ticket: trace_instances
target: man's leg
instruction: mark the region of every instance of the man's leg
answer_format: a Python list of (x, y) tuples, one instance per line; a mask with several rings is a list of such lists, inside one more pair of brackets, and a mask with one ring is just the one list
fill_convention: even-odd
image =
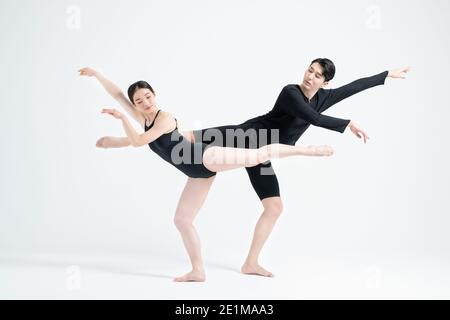
[[(274, 275), (260, 266), (258, 260), (261, 251), (275, 224), (283, 209), (283, 205), (281, 200), (278, 181), (274, 171), (270, 162), (251, 167), (246, 168), (248, 174), (253, 187), (262, 203), (264, 209), (255, 227), (253, 239), (250, 248), (247, 258), (242, 267), (241, 271), (246, 274), (252, 274), (266, 276)], [(226, 137), (226, 129), (247, 129), (247, 127), (241, 125), (237, 126), (230, 125), (200, 130), (193, 131), (191, 135), (195, 137), (196, 142), (202, 142), (208, 144), (232, 147), (236, 147), (236, 139), (229, 141)], [(212, 141), (204, 138), (205, 133), (211, 129), (220, 131), (223, 137), (222, 141)]]
[(260, 266), (258, 261), (260, 253), (274, 226), (283, 209), (283, 205), (281, 200), (278, 181), (270, 162), (253, 167), (246, 168), (246, 169), (253, 187), (257, 193), (263, 205), (264, 209), (255, 227), (253, 238), (248, 255), (241, 269), (242, 273), (247, 274), (251, 274), (271, 277), (273, 274)]

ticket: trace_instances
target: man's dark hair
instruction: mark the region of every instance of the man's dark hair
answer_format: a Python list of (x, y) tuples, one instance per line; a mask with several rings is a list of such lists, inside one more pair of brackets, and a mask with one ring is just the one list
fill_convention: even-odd
[(325, 79), (325, 81), (329, 81), (333, 79), (335, 74), (335, 67), (334, 63), (330, 60), (326, 58), (316, 58), (318, 59), (314, 59), (311, 63), (311, 65), (316, 62), (322, 67), (323, 71), (323, 75)]

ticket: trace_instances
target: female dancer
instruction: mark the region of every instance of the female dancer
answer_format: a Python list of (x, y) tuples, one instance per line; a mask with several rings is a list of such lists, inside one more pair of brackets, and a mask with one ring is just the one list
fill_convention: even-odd
[[(328, 146), (312, 146), (304, 147), (279, 144), (270, 144), (257, 149), (233, 148), (217, 146), (211, 146), (201, 143), (193, 143), (191, 136), (185, 136), (179, 132), (176, 119), (169, 113), (158, 108), (155, 98), (155, 93), (152, 87), (144, 81), (139, 81), (131, 85), (128, 90), (129, 101), (118, 87), (99, 73), (90, 68), (79, 69), (80, 75), (89, 76), (94, 76), (111, 96), (144, 128), (145, 132), (141, 134), (137, 133), (130, 123), (125, 115), (114, 109), (103, 109), (101, 113), (107, 113), (120, 120), (128, 138), (103, 137), (97, 141), (97, 147), (122, 147), (130, 145), (138, 147), (148, 144), (151, 149), (166, 161), (172, 164), (188, 176), (188, 180), (180, 198), (176, 211), (174, 221), (181, 235), (192, 265), (192, 271), (183, 276), (175, 278), (174, 281), (205, 281), (205, 274), (201, 254), (201, 249), (199, 237), (193, 225), (193, 221), (205, 199), (217, 172), (243, 167), (251, 167), (267, 161), (273, 158), (280, 158), (297, 155), (318, 156), (329, 156), (333, 154), (333, 149)], [(182, 150), (182, 161), (180, 161), (180, 153), (172, 152), (176, 150)], [(196, 162), (195, 156), (200, 154), (201, 160)], [(185, 157), (185, 151), (190, 157)]]

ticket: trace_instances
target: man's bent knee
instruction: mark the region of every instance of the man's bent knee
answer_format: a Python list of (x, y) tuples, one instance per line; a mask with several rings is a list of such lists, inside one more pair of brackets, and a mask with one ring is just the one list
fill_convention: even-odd
[(283, 205), (282, 201), (280, 197), (273, 197), (269, 198), (266, 198), (262, 200), (262, 201), (264, 208), (265, 214), (267, 214), (273, 217), (279, 217), (281, 214), (283, 210)]

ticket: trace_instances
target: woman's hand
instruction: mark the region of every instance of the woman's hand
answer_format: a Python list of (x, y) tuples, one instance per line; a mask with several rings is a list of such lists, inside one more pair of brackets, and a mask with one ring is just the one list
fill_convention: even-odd
[(120, 112), (115, 109), (109, 109), (103, 108), (105, 109), (102, 109), (101, 113), (106, 113), (112, 115), (114, 118), (119, 119), (123, 119), (124, 117), (124, 115)]
[(406, 77), (406, 73), (410, 71), (410, 67), (406, 67), (402, 68), (389, 71), (388, 76), (389, 77), (394, 78), (398, 78), (405, 79)]
[(78, 75), (82, 76), (86, 76), (90, 77), (95, 76), (97, 75), (97, 71), (91, 68), (87, 67), (83, 68), (79, 70), (78, 70), (80, 74)]
[(351, 121), (348, 126), (353, 133), (359, 138), (364, 140), (364, 142), (365, 144), (367, 140), (370, 139), (368, 135), (361, 129), (360, 129), (358, 125), (357, 125), (352, 121)]
[(96, 143), (96, 147), (101, 148), (108, 148), (109, 146), (109, 138), (111, 137), (100, 137), (102, 138), (98, 139)]

